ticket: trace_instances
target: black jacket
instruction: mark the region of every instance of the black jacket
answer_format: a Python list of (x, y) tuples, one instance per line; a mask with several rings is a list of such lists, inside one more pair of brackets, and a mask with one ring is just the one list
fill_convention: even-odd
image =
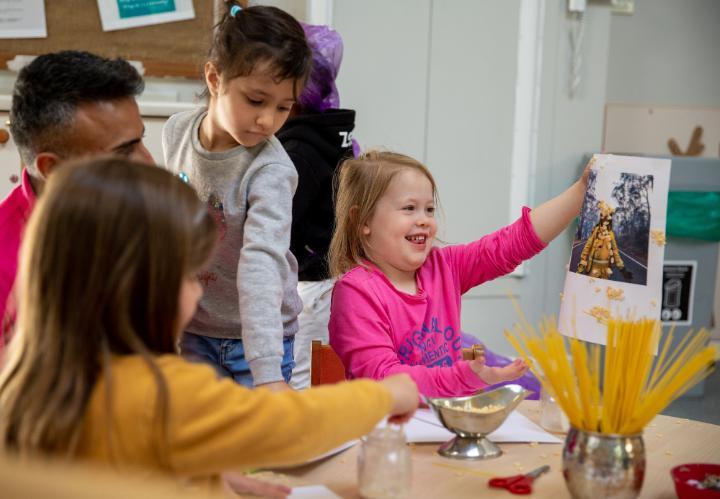
[(334, 225), (333, 180), (336, 169), (341, 161), (352, 156), (352, 132), (354, 128), (355, 110), (331, 109), (319, 114), (305, 114), (290, 118), (276, 135), (281, 142), (296, 167), (299, 177), (297, 190), (293, 202), (293, 214), (290, 249), (299, 261), (299, 281), (316, 281), (328, 278), (327, 255)]

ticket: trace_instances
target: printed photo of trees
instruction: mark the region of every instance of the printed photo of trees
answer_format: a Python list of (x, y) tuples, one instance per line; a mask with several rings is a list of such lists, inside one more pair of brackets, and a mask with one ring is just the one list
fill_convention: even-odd
[(651, 214), (650, 197), (653, 187), (653, 176), (628, 173), (610, 174), (592, 169), (588, 181), (588, 186), (581, 213), (578, 228), (574, 239), (570, 267), (570, 271), (596, 278), (641, 285), (646, 285)]

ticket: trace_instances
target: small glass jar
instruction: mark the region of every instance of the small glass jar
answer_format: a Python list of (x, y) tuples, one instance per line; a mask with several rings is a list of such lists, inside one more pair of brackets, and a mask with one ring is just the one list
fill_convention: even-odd
[(381, 428), (377, 428), (367, 436), (362, 437), (358, 457), (358, 482), (360, 495), (366, 499), (391, 499), (408, 497), (411, 489), (411, 455), (402, 426), (388, 425)]
[(567, 432), (569, 428), (569, 422), (566, 416), (559, 406), (556, 401), (545, 388), (541, 388), (541, 395), (540, 405), (541, 409), (540, 424), (547, 431), (559, 433)]

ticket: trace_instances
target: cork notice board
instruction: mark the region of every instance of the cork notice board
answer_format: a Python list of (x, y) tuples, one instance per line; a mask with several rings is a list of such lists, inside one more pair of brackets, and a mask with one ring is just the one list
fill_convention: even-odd
[(146, 76), (178, 76), (199, 78), (202, 66), (210, 46), (213, 23), (214, 2), (209, 0), (193, 0), (195, 19), (115, 31), (103, 32), (96, 0), (52, 0), (45, 2), (48, 37), (43, 39), (0, 39), (0, 65), (5, 69), (6, 63), (17, 55), (35, 55), (62, 50), (85, 50), (110, 58), (120, 57), (143, 62)]

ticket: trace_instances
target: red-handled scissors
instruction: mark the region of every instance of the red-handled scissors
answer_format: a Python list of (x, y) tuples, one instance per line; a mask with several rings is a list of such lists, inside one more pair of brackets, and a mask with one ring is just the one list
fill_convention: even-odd
[(532, 484), (535, 479), (545, 472), (549, 471), (550, 467), (547, 464), (534, 470), (524, 475), (518, 475), (502, 478), (491, 478), (488, 483), (490, 487), (500, 488), (504, 488), (513, 494), (522, 495), (530, 494), (532, 491)]

